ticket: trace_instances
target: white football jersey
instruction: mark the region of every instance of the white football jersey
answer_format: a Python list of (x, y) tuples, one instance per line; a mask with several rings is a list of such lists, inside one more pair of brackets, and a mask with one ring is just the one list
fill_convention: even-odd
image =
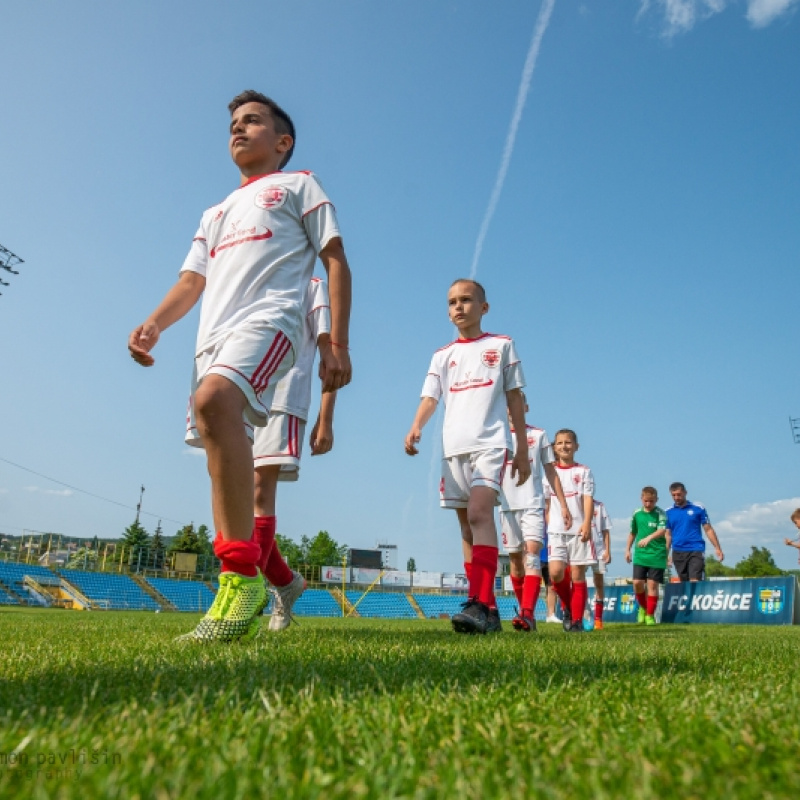
[(594, 496), (594, 480), (590, 469), (586, 466), (576, 462), (570, 466), (561, 466), (557, 463), (554, 465), (563, 490), (567, 506), (572, 516), (572, 525), (570, 529), (565, 528), (557, 495), (551, 489), (550, 496), (550, 507), (548, 521), (548, 533), (577, 534), (584, 519), (582, 495)]
[(318, 278), (312, 278), (308, 285), (305, 301), (305, 316), (303, 336), (298, 346), (295, 363), (290, 370), (277, 384), (271, 409), (283, 412), (307, 421), (311, 398), (313, 368), (319, 335), (330, 332), (331, 326), (329, 297), (326, 282)]
[(592, 522), (592, 535), (596, 542), (601, 548), (604, 547), (604, 540), (603, 531), (610, 531), (612, 527), (611, 522), (604, 504), (602, 501), (594, 500), (594, 510)]
[[(501, 505), (503, 510), (539, 509), (544, 507), (543, 470), (543, 465), (553, 462), (554, 458), (551, 445), (544, 430), (526, 424), (527, 439), (530, 459), (531, 477), (521, 486), (516, 486), (516, 478), (511, 478), (511, 460), (507, 459), (502, 488)], [(512, 435), (515, 451), (516, 449), (516, 440)]]
[(506, 392), (525, 385), (520, 361), (516, 354), (513, 341), (509, 337), (486, 333), (475, 339), (458, 339), (434, 353), (421, 395), (444, 401), (445, 407), (443, 430), (443, 454), (445, 458), (488, 449), (513, 447), (507, 417)]
[(308, 172), (276, 173), (253, 178), (230, 194), (224, 201), (205, 212), (181, 271), (193, 271), (206, 277), (206, 283), (201, 310), (196, 349), (198, 354), (208, 349), (245, 320), (265, 320), (289, 337), (297, 355), (298, 344), (302, 338), (305, 294), (318, 253), (334, 238), (340, 235), (333, 207), (315, 176)]

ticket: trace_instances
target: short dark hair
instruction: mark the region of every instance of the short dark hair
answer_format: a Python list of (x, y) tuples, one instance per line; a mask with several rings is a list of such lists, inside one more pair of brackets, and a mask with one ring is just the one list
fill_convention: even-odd
[(650, 486), (645, 486), (641, 491), (642, 495), (654, 496), (654, 497), (658, 498), (658, 492), (654, 487)]
[(458, 278), (448, 287), (451, 289), (456, 285), (460, 283), (470, 283), (475, 287), (478, 297), (479, 302), (483, 303), (487, 302), (485, 289), (481, 283), (471, 278)]
[(673, 482), (669, 487), (670, 492), (677, 490), (681, 490), (686, 491), (686, 488), (684, 484), (680, 482)]
[(292, 146), (287, 152), (279, 167), (283, 168), (289, 161), (294, 151), (296, 140), (295, 126), (288, 114), (273, 100), (260, 92), (250, 89), (238, 94), (228, 105), (228, 109), (231, 115), (242, 105), (252, 102), (260, 103), (268, 108), (273, 119), (276, 132), (281, 135), (288, 134), (292, 139)]
[(579, 444), (577, 435), (574, 430), (568, 429), (559, 429), (556, 433), (553, 440), (554, 443), (558, 436), (562, 434), (570, 436), (575, 444)]
[(792, 514), (790, 518), (793, 521), (800, 520), (800, 508), (797, 508)]

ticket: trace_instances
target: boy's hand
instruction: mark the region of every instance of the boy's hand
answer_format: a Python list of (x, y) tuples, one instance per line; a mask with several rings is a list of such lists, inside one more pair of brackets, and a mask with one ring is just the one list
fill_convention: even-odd
[(561, 509), (562, 519), (565, 526), (565, 530), (570, 530), (572, 526), (573, 520), (571, 513), (565, 504)]
[(591, 537), (591, 524), (585, 524), (581, 526), (580, 530), (581, 542), (588, 542)]
[(721, 562), (724, 560), (724, 554), (722, 550), (718, 547), (716, 548), (715, 549), (715, 554), (718, 561)]
[(650, 544), (651, 541), (651, 537), (647, 536), (649, 537), (643, 537), (638, 541), (637, 546), (638, 547), (645, 547)]
[(411, 429), (405, 438), (405, 452), (409, 455), (413, 456), (418, 454), (418, 450), (415, 445), (421, 440), (421, 431), (417, 425), (412, 425)]
[(610, 551), (603, 551), (601, 558), (604, 562), (606, 565), (610, 564), (612, 560), (611, 556)]
[(309, 440), (312, 456), (321, 455), (329, 452), (333, 446), (334, 439), (332, 426), (326, 421), (318, 417), (313, 427)]
[(627, 549), (625, 554), (625, 558), (627, 563), (631, 563), (632, 562), (632, 558), (630, 549)]
[(352, 376), (352, 368), (349, 353), (346, 347), (338, 346), (330, 343), (320, 355), (319, 376), (322, 382), (322, 392), (336, 391), (350, 383)]
[(526, 452), (517, 452), (514, 457), (511, 467), (511, 478), (517, 477), (516, 486), (521, 486), (530, 478), (531, 472), (530, 460), (526, 447)]
[(142, 366), (152, 366), (155, 362), (149, 351), (155, 346), (159, 339), (160, 333), (159, 329), (155, 322), (149, 320), (138, 327), (130, 334), (128, 344), (129, 351), (133, 359)]

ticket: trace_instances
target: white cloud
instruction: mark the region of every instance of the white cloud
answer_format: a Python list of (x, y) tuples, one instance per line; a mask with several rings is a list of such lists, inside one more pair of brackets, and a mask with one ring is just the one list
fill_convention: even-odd
[(767, 26), (777, 18), (788, 12), (797, 4), (798, 0), (748, 0), (748, 7), (746, 17), (753, 27), (759, 28)]
[[(728, 0), (641, 0), (637, 20), (645, 15), (653, 6), (657, 7), (663, 16), (664, 24), (664, 36), (668, 38), (690, 31), (697, 23), (723, 11), (732, 3)], [(754, 28), (762, 28), (767, 26), (779, 17), (789, 12), (800, 0), (745, 0), (747, 8), (746, 18)]]
[(789, 518), (793, 511), (800, 506), (800, 496), (766, 503), (759, 503), (750, 505), (739, 511), (730, 513), (716, 523), (712, 518), (712, 524), (721, 537), (753, 541), (754, 535), (761, 539), (778, 537), (782, 539), (792, 535), (793, 526)]
[(184, 455), (199, 457), (203, 457), (204, 458), (206, 454), (204, 448), (190, 447), (186, 447), (183, 451)]
[(33, 493), (55, 496), (68, 497), (75, 493), (69, 489), (63, 489), (59, 490), (53, 489), (46, 489), (36, 486), (26, 486), (23, 490)]

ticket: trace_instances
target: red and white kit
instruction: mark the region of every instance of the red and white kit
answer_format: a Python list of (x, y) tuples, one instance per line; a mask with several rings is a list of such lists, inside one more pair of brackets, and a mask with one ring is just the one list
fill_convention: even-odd
[(592, 536), (595, 544), (595, 548), (597, 555), (597, 564), (593, 566), (593, 572), (601, 574), (605, 574), (607, 570), (607, 565), (602, 556), (605, 551), (605, 543), (603, 531), (611, 530), (611, 522), (604, 504), (600, 501), (594, 499), (594, 510), (592, 524)]
[[(239, 386), (248, 401), (244, 417), (252, 439), (252, 427), (265, 425), (277, 382), (292, 366), (303, 335), (305, 295), (317, 255), (332, 239), (340, 235), (333, 206), (314, 175), (306, 172), (286, 173), (278, 172), (250, 179), (220, 203), (205, 212), (181, 271), (192, 271), (205, 276), (206, 284), (200, 315), (192, 390), (192, 398), (201, 380), (210, 373), (221, 374)], [(187, 442), (201, 446), (194, 428), (193, 409), (190, 401)]]
[(587, 542), (581, 541), (580, 528), (584, 520), (583, 495), (594, 496), (594, 481), (590, 468), (577, 462), (570, 466), (561, 466), (556, 463), (555, 468), (562, 487), (568, 508), (572, 516), (572, 525), (569, 529), (565, 528), (558, 498), (552, 489), (549, 493), (550, 505), (548, 519), (548, 555), (550, 561), (559, 561), (577, 566), (584, 565), (593, 565), (597, 560), (597, 553), (592, 536)]
[(293, 481), (298, 479), (303, 442), (310, 404), (314, 362), (319, 336), (331, 331), (330, 304), (326, 281), (313, 277), (308, 285), (305, 301), (306, 312), (303, 337), (299, 347), (295, 364), (277, 384), (267, 425), (256, 429), (253, 450), (255, 467), (276, 465), (280, 466), (279, 480)]
[(527, 439), (530, 457), (531, 477), (521, 486), (516, 486), (516, 479), (511, 477), (510, 470), (511, 459), (507, 460), (502, 486), (501, 503), (501, 530), (503, 544), (507, 552), (521, 552), (524, 541), (531, 540), (543, 543), (545, 530), (544, 519), (545, 499), (543, 485), (543, 465), (553, 462), (554, 458), (551, 445), (544, 430), (526, 424)]
[(444, 401), (442, 478), (440, 484), (440, 505), (445, 508), (463, 508), (467, 506), (470, 491), (473, 486), (487, 486), (500, 493), (507, 452), (513, 446), (507, 420), (506, 391), (524, 387), (524, 374), (512, 340), (508, 336), (485, 334), (475, 339), (458, 339), (434, 353), (421, 395)]

